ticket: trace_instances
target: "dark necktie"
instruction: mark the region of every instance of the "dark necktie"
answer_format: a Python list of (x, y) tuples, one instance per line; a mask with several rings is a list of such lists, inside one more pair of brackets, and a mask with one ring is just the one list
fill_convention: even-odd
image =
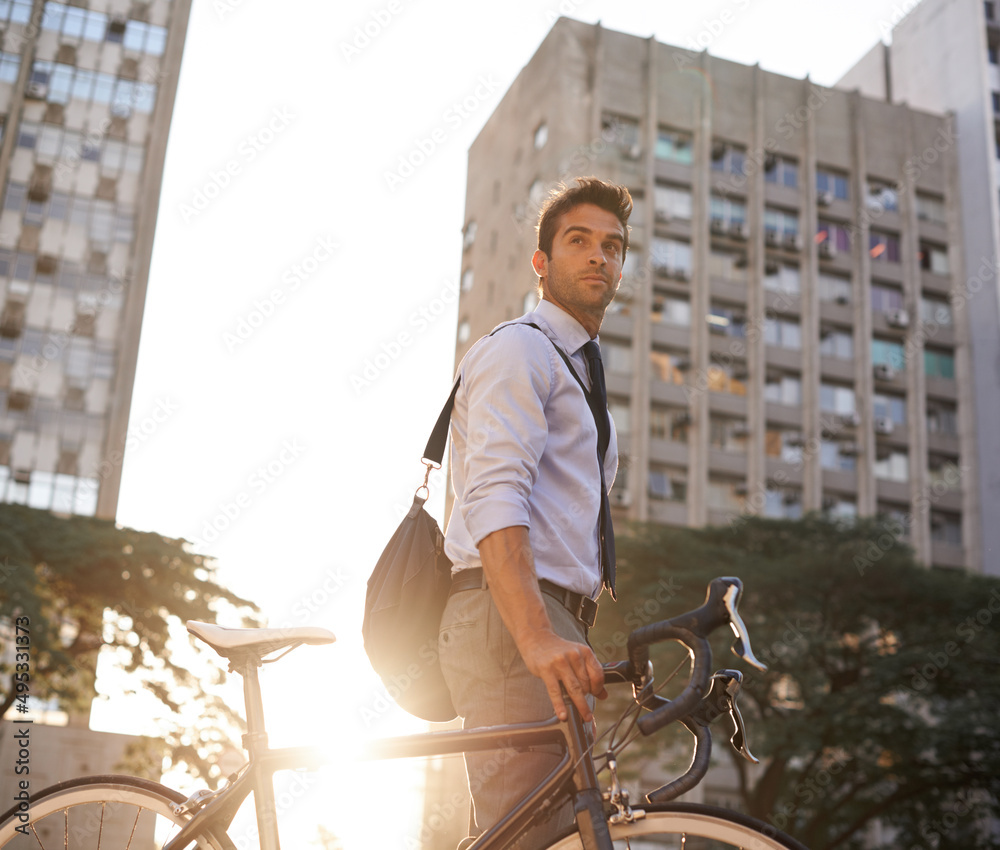
[(607, 405), (607, 395), (604, 371), (599, 345), (591, 339), (582, 347), (587, 360), (592, 392), (586, 395), (598, 429), (598, 454), (601, 484), (601, 501), (599, 531), (603, 585), (607, 587), (613, 599), (615, 598), (615, 556), (614, 535), (604, 469), (604, 460), (610, 441), (610, 428)]

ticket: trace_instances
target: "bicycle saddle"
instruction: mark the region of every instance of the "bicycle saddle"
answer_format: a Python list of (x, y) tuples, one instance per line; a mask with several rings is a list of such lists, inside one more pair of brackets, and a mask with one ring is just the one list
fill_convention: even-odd
[(237, 654), (243, 655), (250, 654), (260, 657), (279, 650), (304, 644), (317, 645), (333, 643), (336, 639), (334, 634), (326, 629), (318, 627), (264, 628), (250, 629), (229, 628), (198, 621), (189, 620), (185, 623), (189, 632), (209, 645), (218, 653), (227, 658)]

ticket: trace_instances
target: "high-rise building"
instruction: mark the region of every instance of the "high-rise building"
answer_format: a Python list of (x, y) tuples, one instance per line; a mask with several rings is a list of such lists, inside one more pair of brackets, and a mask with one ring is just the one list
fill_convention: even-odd
[(960, 320), (968, 326), (971, 367), (968, 387), (974, 398), (974, 427), (978, 448), (978, 501), (984, 513), (981, 548), (987, 572), (1000, 573), (1000, 479), (1000, 235), (1000, 3), (977, 0), (922, 0), (892, 28), (891, 45), (879, 44), (842, 78), (837, 87), (858, 89), (865, 95), (918, 108), (954, 114), (955, 130), (953, 145), (958, 155), (958, 215), (961, 261), (953, 265), (954, 282), (953, 305), (967, 314)]
[(2, 113), (0, 247), (0, 500), (63, 512), (111, 517), (115, 515), (165, 151), (190, 9), (190, 0), (95, 0), (85, 5), (37, 0), (11, 0), (0, 5), (0, 109)]
[(611, 498), (623, 517), (681, 525), (728, 524), (748, 513), (790, 518), (812, 510), (841, 516), (884, 514), (925, 564), (941, 567), (1000, 570), (984, 557), (980, 476), (992, 475), (1000, 455), (985, 458), (977, 446), (975, 374), (969, 357), (973, 324), (957, 283), (966, 279), (955, 117), (817, 85), (591, 25), (560, 18), (470, 147), (457, 357), (498, 322), (518, 316), (534, 304), (536, 279), (530, 265), (537, 210), (548, 189), (560, 180), (590, 173), (626, 184), (636, 200), (622, 289), (601, 330), (610, 404), (618, 429), (623, 462)]

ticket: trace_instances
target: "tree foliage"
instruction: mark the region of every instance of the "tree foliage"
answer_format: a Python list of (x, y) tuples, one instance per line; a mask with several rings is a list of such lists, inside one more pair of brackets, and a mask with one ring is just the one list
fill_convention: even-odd
[[(891, 528), (874, 519), (847, 526), (814, 515), (795, 521), (749, 518), (732, 526), (697, 530), (646, 526), (618, 536), (620, 602), (603, 607), (592, 641), (601, 655), (623, 645), (627, 632), (646, 621), (670, 617), (701, 604), (708, 580), (717, 575), (739, 575), (745, 586), (741, 607), (757, 656), (770, 666), (766, 674), (749, 671), (729, 654), (730, 633), (717, 635), (715, 667), (743, 667), (746, 678), (741, 700), (750, 746), (763, 763), (756, 768), (738, 757), (717, 732), (716, 754), (728, 752), (738, 773), (743, 810), (788, 831), (812, 848), (906, 847), (959, 848), (1000, 846), (990, 835), (990, 818), (1000, 816), (1000, 634), (1000, 580), (921, 567)], [(646, 752), (662, 752), (663, 740), (645, 739)]]
[[(229, 745), (229, 730), (239, 728), (240, 721), (222, 700), (209, 694), (200, 678), (173, 661), (168, 646), (171, 627), (190, 619), (214, 621), (221, 606), (231, 606), (247, 625), (256, 625), (256, 606), (216, 582), (212, 561), (188, 550), (185, 542), (117, 526), (113, 521), (77, 516), (67, 518), (19, 505), (0, 504), (0, 659), (14, 660), (4, 650), (15, 617), (24, 617), (31, 626), (30, 695), (43, 700), (55, 699), (67, 711), (86, 712), (94, 695), (94, 678), (99, 651), (112, 652), (120, 668), (134, 675), (129, 679), (158, 699), (173, 717), (192, 701), (202, 707), (195, 729), (179, 720), (162, 728), (163, 754), (175, 763), (183, 761), (211, 781), (209, 756)], [(13, 666), (0, 663), (0, 717), (13, 705), (17, 697)], [(221, 671), (215, 668), (215, 685), (221, 680)]]

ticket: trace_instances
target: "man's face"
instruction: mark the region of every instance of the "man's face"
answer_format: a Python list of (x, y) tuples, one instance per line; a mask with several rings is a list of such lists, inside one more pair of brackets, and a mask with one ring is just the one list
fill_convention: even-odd
[[(624, 227), (614, 214), (593, 204), (582, 204), (570, 209), (559, 218), (550, 257), (540, 250), (535, 252), (531, 264), (542, 279), (543, 296), (577, 318), (593, 335), (599, 327), (605, 311), (615, 295), (622, 276)], [(597, 328), (591, 328), (596, 317)]]

